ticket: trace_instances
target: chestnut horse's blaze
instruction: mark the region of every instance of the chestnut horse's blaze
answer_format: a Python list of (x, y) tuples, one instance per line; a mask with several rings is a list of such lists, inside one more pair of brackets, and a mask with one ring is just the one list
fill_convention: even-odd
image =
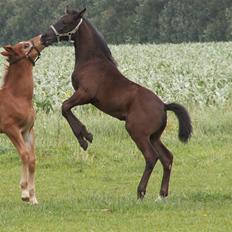
[(162, 133), (166, 126), (167, 116), (167, 111), (169, 110), (175, 113), (179, 121), (179, 137), (182, 142), (187, 142), (191, 136), (192, 131), (191, 120), (185, 108), (177, 103), (165, 104), (151, 91), (129, 80), (120, 73), (108, 47), (102, 36), (83, 15), (85, 11), (85, 9), (80, 12), (73, 10), (67, 10), (65, 15), (45, 32), (41, 38), (43, 45), (48, 46), (57, 41), (62, 41), (73, 40), (75, 48), (75, 68), (72, 77), (72, 83), (75, 90), (74, 94), (62, 104), (62, 113), (68, 122), (73, 132), (84, 150), (88, 147), (87, 141), (92, 142), (92, 136), (72, 112), (71, 109), (75, 106), (91, 103), (102, 111), (112, 116), (125, 121), (125, 126), (128, 132), (144, 156), (146, 164), (145, 169), (137, 190), (137, 194), (138, 198), (143, 198), (146, 192), (146, 188), (149, 178), (158, 159), (160, 160), (163, 166), (163, 177), (160, 192), (160, 197), (167, 197), (168, 193), (169, 181), (173, 159), (171, 152), (164, 146), (160, 139)]
[(22, 163), (22, 171), (20, 183), (22, 194), (22, 200), (27, 201), (33, 204), (37, 204), (35, 192), (34, 176), (35, 170), (35, 158), (34, 137), (33, 128), (35, 117), (32, 100), (33, 94), (33, 87), (32, 68), (39, 56), (41, 51), (44, 47), (40, 41), (40, 36), (38, 36), (29, 41), (21, 42), (15, 45), (7, 45), (1, 53), (3, 56), (7, 57), (9, 63), (4, 78), (4, 82), (0, 90), (0, 133), (5, 133), (15, 146), (20, 156)]

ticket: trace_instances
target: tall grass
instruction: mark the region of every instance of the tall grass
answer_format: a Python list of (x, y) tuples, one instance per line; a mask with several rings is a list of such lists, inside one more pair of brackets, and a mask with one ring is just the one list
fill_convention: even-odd
[[(124, 75), (130, 79), (153, 90), (165, 101), (171, 102), (176, 101), (192, 105), (197, 105), (201, 107), (208, 106), (219, 106), (227, 104), (231, 100), (232, 78), (232, 70), (231, 66), (232, 60), (232, 42), (226, 43), (207, 43), (185, 44), (175, 45), (171, 44), (159, 45), (127, 45), (111, 46), (112, 53), (119, 65), (119, 68)], [(73, 92), (70, 79), (74, 66), (74, 49), (71, 47), (49, 47), (44, 50), (41, 58), (35, 67), (34, 72), (36, 86), (35, 87), (35, 102), (38, 110), (48, 111), (52, 108), (59, 109), (62, 101), (70, 96)], [(3, 57), (0, 60), (0, 70), (2, 73), (3, 67)]]

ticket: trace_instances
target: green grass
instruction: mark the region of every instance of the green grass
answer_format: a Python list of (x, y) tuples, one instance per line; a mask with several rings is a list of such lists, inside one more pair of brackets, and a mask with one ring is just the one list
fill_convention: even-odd
[(232, 111), (226, 112), (224, 108), (200, 110), (195, 108), (190, 111), (193, 119), (194, 135), (189, 145), (182, 145), (177, 138), (177, 121), (171, 112), (168, 117), (169, 123), (163, 137), (165, 143), (174, 154), (174, 162), (170, 188), (170, 196), (167, 203), (156, 203), (155, 199), (158, 195), (162, 173), (162, 166), (158, 163), (150, 180), (145, 200), (141, 202), (136, 200), (136, 189), (144, 167), (144, 161), (142, 156), (128, 136), (122, 123), (101, 113), (79, 113), (80, 118), (94, 135), (94, 140), (87, 152), (81, 150), (70, 129), (59, 113), (48, 116), (39, 113), (36, 122), (37, 152), (37, 165), (36, 182), (37, 196), (40, 204), (34, 207), (20, 201), (19, 181), (20, 165), (19, 159), (13, 147), (3, 135), (0, 136), (0, 167), (1, 173), (0, 190), (0, 231), (89, 231), (171, 231), (230, 231), (232, 227), (232, 191), (231, 187), (232, 179), (232, 146), (231, 141)]

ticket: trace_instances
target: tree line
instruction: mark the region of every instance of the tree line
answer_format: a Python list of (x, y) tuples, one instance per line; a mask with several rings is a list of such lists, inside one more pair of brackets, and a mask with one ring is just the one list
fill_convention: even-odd
[(125, 43), (169, 43), (192, 42), (221, 41), (228, 41), (232, 39), (232, 0), (211, 0), (207, 1), (199, 0), (69, 0), (65, 1), (57, 0), (1, 0), (0, 5), (0, 44), (13, 43), (30, 38), (33, 36), (43, 32), (64, 13), (64, 9), (66, 5), (72, 6), (73, 8), (80, 9), (86, 6), (87, 10), (86, 15), (104, 36), (108, 43), (114, 44)]

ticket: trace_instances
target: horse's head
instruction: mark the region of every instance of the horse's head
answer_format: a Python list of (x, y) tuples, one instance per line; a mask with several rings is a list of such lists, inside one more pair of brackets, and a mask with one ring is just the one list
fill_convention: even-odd
[(65, 13), (58, 21), (54, 24), (42, 35), (41, 39), (42, 43), (46, 46), (48, 46), (55, 42), (63, 41), (67, 41), (72, 39), (72, 35), (76, 33), (78, 29), (82, 22), (82, 18), (86, 10), (86, 8), (79, 12), (74, 10), (71, 10), (66, 8)]
[(35, 37), (29, 41), (26, 41), (20, 42), (14, 45), (7, 45), (3, 47), (4, 49), (5, 50), (1, 52), (2, 55), (8, 57), (8, 59), (10, 63), (15, 63), (20, 60), (26, 58), (28, 59), (34, 64), (35, 61), (39, 58), (40, 54), (40, 52), (44, 47), (41, 42), (41, 35)]

